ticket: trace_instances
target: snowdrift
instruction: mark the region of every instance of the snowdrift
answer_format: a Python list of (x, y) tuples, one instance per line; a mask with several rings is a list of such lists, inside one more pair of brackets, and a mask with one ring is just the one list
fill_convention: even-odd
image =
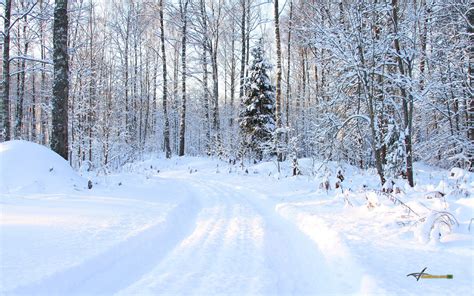
[(73, 189), (86, 189), (87, 181), (74, 172), (67, 161), (54, 152), (47, 148), (38, 144), (26, 141), (17, 140), (0, 143), (0, 193), (40, 193), (60, 191), (64, 192)]

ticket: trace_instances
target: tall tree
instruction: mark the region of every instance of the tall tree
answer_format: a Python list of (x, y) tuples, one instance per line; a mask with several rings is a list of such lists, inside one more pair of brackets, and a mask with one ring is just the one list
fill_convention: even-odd
[(241, 59), (240, 76), (240, 80), (239, 97), (242, 101), (244, 94), (245, 74), (245, 70), (246, 62), (245, 64), (246, 50), (246, 32), (245, 28), (246, 18), (246, 0), (241, 0), (242, 8), (242, 16), (240, 25), (241, 29)]
[[(280, 33), (279, 10), (279, 4), (278, 0), (274, 0), (274, 20), (275, 32), (276, 54), (276, 111), (275, 109), (276, 124), (277, 128), (281, 128), (282, 123), (281, 118), (281, 85), (282, 75), (281, 52), (281, 42)], [(276, 142), (279, 146), (281, 139), (280, 132), (276, 136)], [(281, 161), (283, 157), (281, 153), (278, 153), (278, 161)]]
[(95, 115), (95, 107), (97, 87), (96, 82), (96, 69), (94, 51), (94, 36), (96, 35), (95, 28), (96, 21), (94, 17), (95, 12), (94, 9), (94, 5), (91, 3), (89, 7), (89, 21), (88, 25), (89, 33), (89, 70), (91, 76), (89, 80), (89, 97), (87, 117), (88, 132), (88, 160), (92, 165), (92, 159), (93, 149), (92, 145), (93, 139), (93, 131)]
[(209, 124), (210, 120), (209, 113), (210, 115), (209, 95), (208, 80), (208, 59), (209, 43), (207, 15), (206, 4), (205, 0), (200, 0), (200, 12), (202, 31), (202, 59), (203, 75), (202, 79), (203, 91), (203, 95), (204, 103), (203, 101), (204, 112), (205, 140), (204, 138), (205, 146), (205, 153), (210, 156), (211, 150), (211, 143), (210, 128)]
[(3, 33), (4, 37), (3, 48), (3, 63), (2, 67), (3, 77), (3, 89), (2, 108), (1, 112), (2, 120), (2, 126), (1, 135), (6, 142), (11, 139), (10, 109), (10, 99), (9, 101), (10, 93), (10, 29), (10, 25), (12, 0), (6, 0), (5, 4), (4, 27)]
[[(26, 69), (26, 59), (22, 58), (20, 62), (20, 66), (17, 77), (18, 77), (17, 82), (17, 101), (15, 119), (15, 138), (19, 139), (23, 139), (24, 125), (24, 111), (25, 91)], [(22, 19), (22, 29), (20, 32), (20, 27), (18, 27), (18, 35), (19, 39), (23, 39), (23, 47), (18, 43), (18, 48), (19, 56), (26, 57), (28, 56), (29, 39), (27, 36), (27, 27), (28, 23), (27, 16), (26, 14)], [(21, 8), (23, 11), (26, 7), (24, 2), (21, 2)]]
[(230, 78), (230, 114), (229, 125), (231, 129), (233, 128), (234, 124), (234, 109), (235, 101), (234, 103), (235, 97), (235, 73), (236, 69), (235, 48), (235, 40), (236, 36), (235, 31), (235, 20), (236, 19), (232, 18), (231, 29), (231, 47)]
[(257, 159), (262, 161), (263, 153), (270, 146), (270, 142), (275, 129), (275, 88), (271, 83), (268, 73), (272, 68), (265, 57), (262, 42), (257, 47), (252, 50), (253, 61), (250, 67), (249, 78), (245, 85), (245, 93), (243, 105), (239, 121), (242, 131), (244, 139), (244, 144), (245, 148), (250, 149), (254, 152)]
[(182, 50), (181, 54), (182, 62), (182, 96), (180, 120), (179, 131), (179, 145), (178, 156), (183, 156), (185, 152), (185, 141), (186, 119), (186, 78), (187, 74), (186, 63), (186, 52), (187, 32), (187, 28), (188, 14), (187, 10), (189, 2), (189, 0), (180, 0), (179, 4), (180, 8), (181, 22), (182, 22), (181, 27), (181, 42)]
[[(291, 74), (291, 45), (292, 47), (291, 40), (292, 25), (293, 13), (293, 2), (290, 0), (290, 8), (288, 24), (287, 48), (287, 78), (286, 99), (285, 97), (286, 103), (286, 124), (288, 128), (290, 126), (289, 122), (290, 104), (291, 84), (290, 80)], [(288, 135), (287, 137), (287, 141), (289, 139)]]
[(219, 90), (218, 55), (218, 51), (220, 32), (221, 15), (222, 5), (221, 0), (216, 3), (211, 3), (211, 16), (212, 20), (211, 27), (211, 39), (209, 43), (209, 52), (211, 61), (213, 88), (212, 96), (213, 100), (212, 111), (212, 119), (213, 137), (215, 148), (218, 154), (222, 154), (221, 147), (220, 125), (219, 106)]
[[(399, 86), (402, 97), (402, 106), (404, 126), (405, 140), (406, 175), (409, 185), (413, 187), (414, 186), (413, 167), (412, 137), (413, 103), (413, 97), (409, 90), (403, 85)], [(395, 51), (397, 55), (398, 69), (402, 77), (408, 76), (411, 80), (412, 70), (412, 65), (411, 61), (407, 61), (406, 55), (402, 52), (401, 43), (399, 37), (399, 7), (398, 0), (392, 0), (392, 21), (395, 38), (393, 43)]]
[[(49, 137), (50, 131), (48, 127), (49, 117), (46, 106), (49, 99), (48, 95), (49, 93), (47, 89), (46, 82), (47, 78), (46, 73), (46, 63), (44, 62), (46, 58), (46, 43), (45, 22), (43, 18), (40, 18), (39, 29), (40, 27), (40, 58), (42, 61), (41, 65), (42, 67), (40, 83), (41, 102), (39, 109), (39, 118), (40, 124), (37, 125), (41, 134), (40, 139), (41, 139), (40, 144), (46, 145), (50, 141)], [(44, 2), (40, 0), (40, 9), (43, 14), (44, 8)]]
[(68, 98), (69, 80), (68, 73), (69, 69), (68, 56), (68, 21), (67, 0), (55, 0), (53, 35), (53, 42), (54, 50), (53, 55), (54, 71), (53, 94), (52, 128), (51, 149), (67, 160), (69, 158), (68, 151)]
[(164, 11), (163, 0), (160, 0), (160, 13), (159, 11), (160, 17), (160, 33), (161, 44), (162, 64), (163, 86), (163, 108), (164, 124), (163, 133), (164, 147), (166, 158), (171, 158), (170, 137), (170, 127), (168, 115), (168, 110), (167, 106), (168, 100), (167, 101), (168, 96), (167, 83), (167, 67), (165, 43), (164, 15)]
[(468, 88), (469, 92), (468, 103), (467, 121), (468, 139), (471, 143), (470, 147), (470, 151), (468, 153), (470, 164), (470, 171), (474, 171), (474, 9), (471, 2), (471, 5), (467, 13), (467, 28), (469, 38), (468, 43), (468, 59), (469, 63), (468, 68)]

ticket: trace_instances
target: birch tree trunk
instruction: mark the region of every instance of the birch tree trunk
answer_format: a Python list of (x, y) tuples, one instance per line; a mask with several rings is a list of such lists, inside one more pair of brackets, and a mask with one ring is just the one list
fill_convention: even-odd
[(242, 5), (242, 9), (241, 30), (241, 59), (240, 80), (239, 97), (241, 101), (241, 103), (244, 93), (245, 66), (246, 48), (246, 35), (245, 31), (246, 11), (246, 0), (241, 0)]
[(179, 145), (178, 156), (183, 156), (185, 152), (185, 141), (186, 119), (186, 59), (187, 25), (187, 8), (189, 1), (185, 0), (184, 4), (180, 0), (180, 10), (182, 22), (182, 57), (181, 55), (182, 61), (182, 105), (180, 117), (179, 136)]
[(93, 6), (91, 3), (89, 14), (89, 32), (90, 36), (89, 45), (89, 55), (90, 53), (89, 62), (90, 69), (89, 92), (89, 108), (87, 116), (88, 134), (88, 155), (89, 165), (92, 166), (92, 153), (93, 149), (92, 145), (94, 120), (95, 115), (94, 108), (96, 97), (96, 82), (94, 52), (94, 47), (93, 49), (94, 41), (94, 15)]
[(220, 131), (219, 107), (219, 96), (218, 89), (219, 91), (218, 82), (218, 69), (217, 54), (217, 50), (218, 38), (212, 47), (211, 45), (211, 53), (210, 51), (211, 57), (212, 70), (213, 86), (213, 121), (212, 123), (216, 148), (216, 149), (220, 149), (221, 142)]
[(174, 46), (173, 73), (173, 98), (172, 105), (173, 135), (173, 148), (176, 154), (178, 154), (179, 146), (179, 108), (178, 104), (179, 98), (179, 82), (178, 84), (179, 78), (179, 57), (180, 59), (179, 52), (180, 52), (179, 47), (179, 42), (175, 42)]
[(235, 63), (235, 28), (234, 19), (232, 19), (232, 27), (231, 46), (231, 50), (230, 81), (230, 116), (229, 125), (231, 128), (231, 130), (233, 130), (232, 128), (234, 124), (234, 120), (235, 90), (235, 72), (236, 68)]
[[(280, 36), (279, 13), (279, 4), (278, 0), (274, 0), (274, 19), (275, 31), (276, 53), (276, 60), (277, 58), (276, 67), (276, 107), (275, 114), (277, 129), (281, 127), (282, 123), (281, 118), (281, 80), (282, 76), (281, 57), (281, 47)], [(281, 140), (279, 133), (277, 133), (276, 144), (279, 145)], [(282, 154), (278, 152), (278, 161), (282, 161)]]
[[(290, 123), (289, 124), (290, 112), (290, 104), (291, 84), (291, 80), (290, 82), (291, 74), (291, 42), (292, 24), (293, 8), (293, 4), (291, 0), (290, 3), (290, 9), (289, 16), (287, 44), (287, 78), (286, 99), (285, 97), (286, 103), (286, 126), (289, 127)], [(289, 135), (288, 134), (286, 138), (287, 143), (289, 139)]]
[(129, 47), (130, 25), (130, 17), (131, 13), (129, 8), (127, 13), (126, 22), (125, 40), (124, 61), (124, 74), (125, 102), (125, 131), (126, 133), (125, 138), (125, 142), (128, 143), (129, 136)]
[(207, 155), (210, 155), (210, 146), (211, 140), (209, 124), (210, 120), (209, 116), (210, 112), (209, 101), (208, 76), (208, 63), (207, 59), (209, 43), (208, 45), (208, 29), (206, 9), (204, 0), (201, 0), (200, 3), (201, 16), (202, 20), (203, 32), (202, 50), (203, 50), (202, 56), (203, 78), (204, 107), (205, 135), (205, 151)]
[(167, 103), (168, 92), (167, 89), (167, 66), (165, 45), (164, 28), (164, 17), (163, 0), (160, 0), (160, 28), (161, 32), (160, 36), (161, 40), (162, 65), (163, 85), (163, 104), (164, 122), (163, 139), (164, 143), (164, 147), (166, 158), (171, 158), (170, 137), (170, 131), (168, 114)]

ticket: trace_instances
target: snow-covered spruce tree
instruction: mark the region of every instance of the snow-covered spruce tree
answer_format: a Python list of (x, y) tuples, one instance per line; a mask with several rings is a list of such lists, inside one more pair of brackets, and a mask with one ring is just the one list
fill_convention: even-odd
[(276, 127), (275, 124), (275, 88), (271, 83), (268, 74), (272, 67), (264, 55), (263, 43), (262, 39), (257, 46), (252, 51), (253, 60), (250, 69), (249, 75), (245, 84), (245, 93), (243, 103), (243, 109), (240, 114), (239, 119), (240, 126), (242, 130), (243, 140), (243, 149), (252, 151), (258, 160), (262, 159), (265, 146), (268, 146)]

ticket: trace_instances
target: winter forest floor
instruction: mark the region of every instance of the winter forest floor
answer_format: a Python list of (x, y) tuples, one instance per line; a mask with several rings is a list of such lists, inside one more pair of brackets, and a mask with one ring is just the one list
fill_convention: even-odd
[[(278, 174), (275, 163), (270, 162), (247, 166), (248, 172), (214, 159), (183, 157), (169, 160), (154, 158), (128, 165), (121, 171), (107, 176), (91, 174), (82, 177), (71, 170), (63, 160), (45, 148), (31, 143), (16, 141), (0, 144), (0, 295), (163, 295), (200, 295), (223, 294), (246, 295), (340, 295), (355, 294), (472, 295), (474, 272), (474, 225), (468, 225), (474, 216), (474, 175), (460, 170), (447, 171), (416, 163), (416, 188), (407, 188), (402, 180), (396, 182), (402, 192), (386, 195), (377, 190), (377, 178), (374, 172), (334, 163), (313, 162), (309, 159), (299, 160), (303, 175), (291, 177), (288, 163), (282, 164), (282, 173)], [(453, 279), (417, 279), (406, 274), (419, 272), (426, 267), (426, 273), (437, 275), (453, 274)], [(334, 188), (335, 176), (340, 169), (344, 172), (343, 188)], [(89, 177), (95, 182), (92, 190), (86, 188)], [(319, 186), (326, 181), (332, 187), (327, 190)]]

